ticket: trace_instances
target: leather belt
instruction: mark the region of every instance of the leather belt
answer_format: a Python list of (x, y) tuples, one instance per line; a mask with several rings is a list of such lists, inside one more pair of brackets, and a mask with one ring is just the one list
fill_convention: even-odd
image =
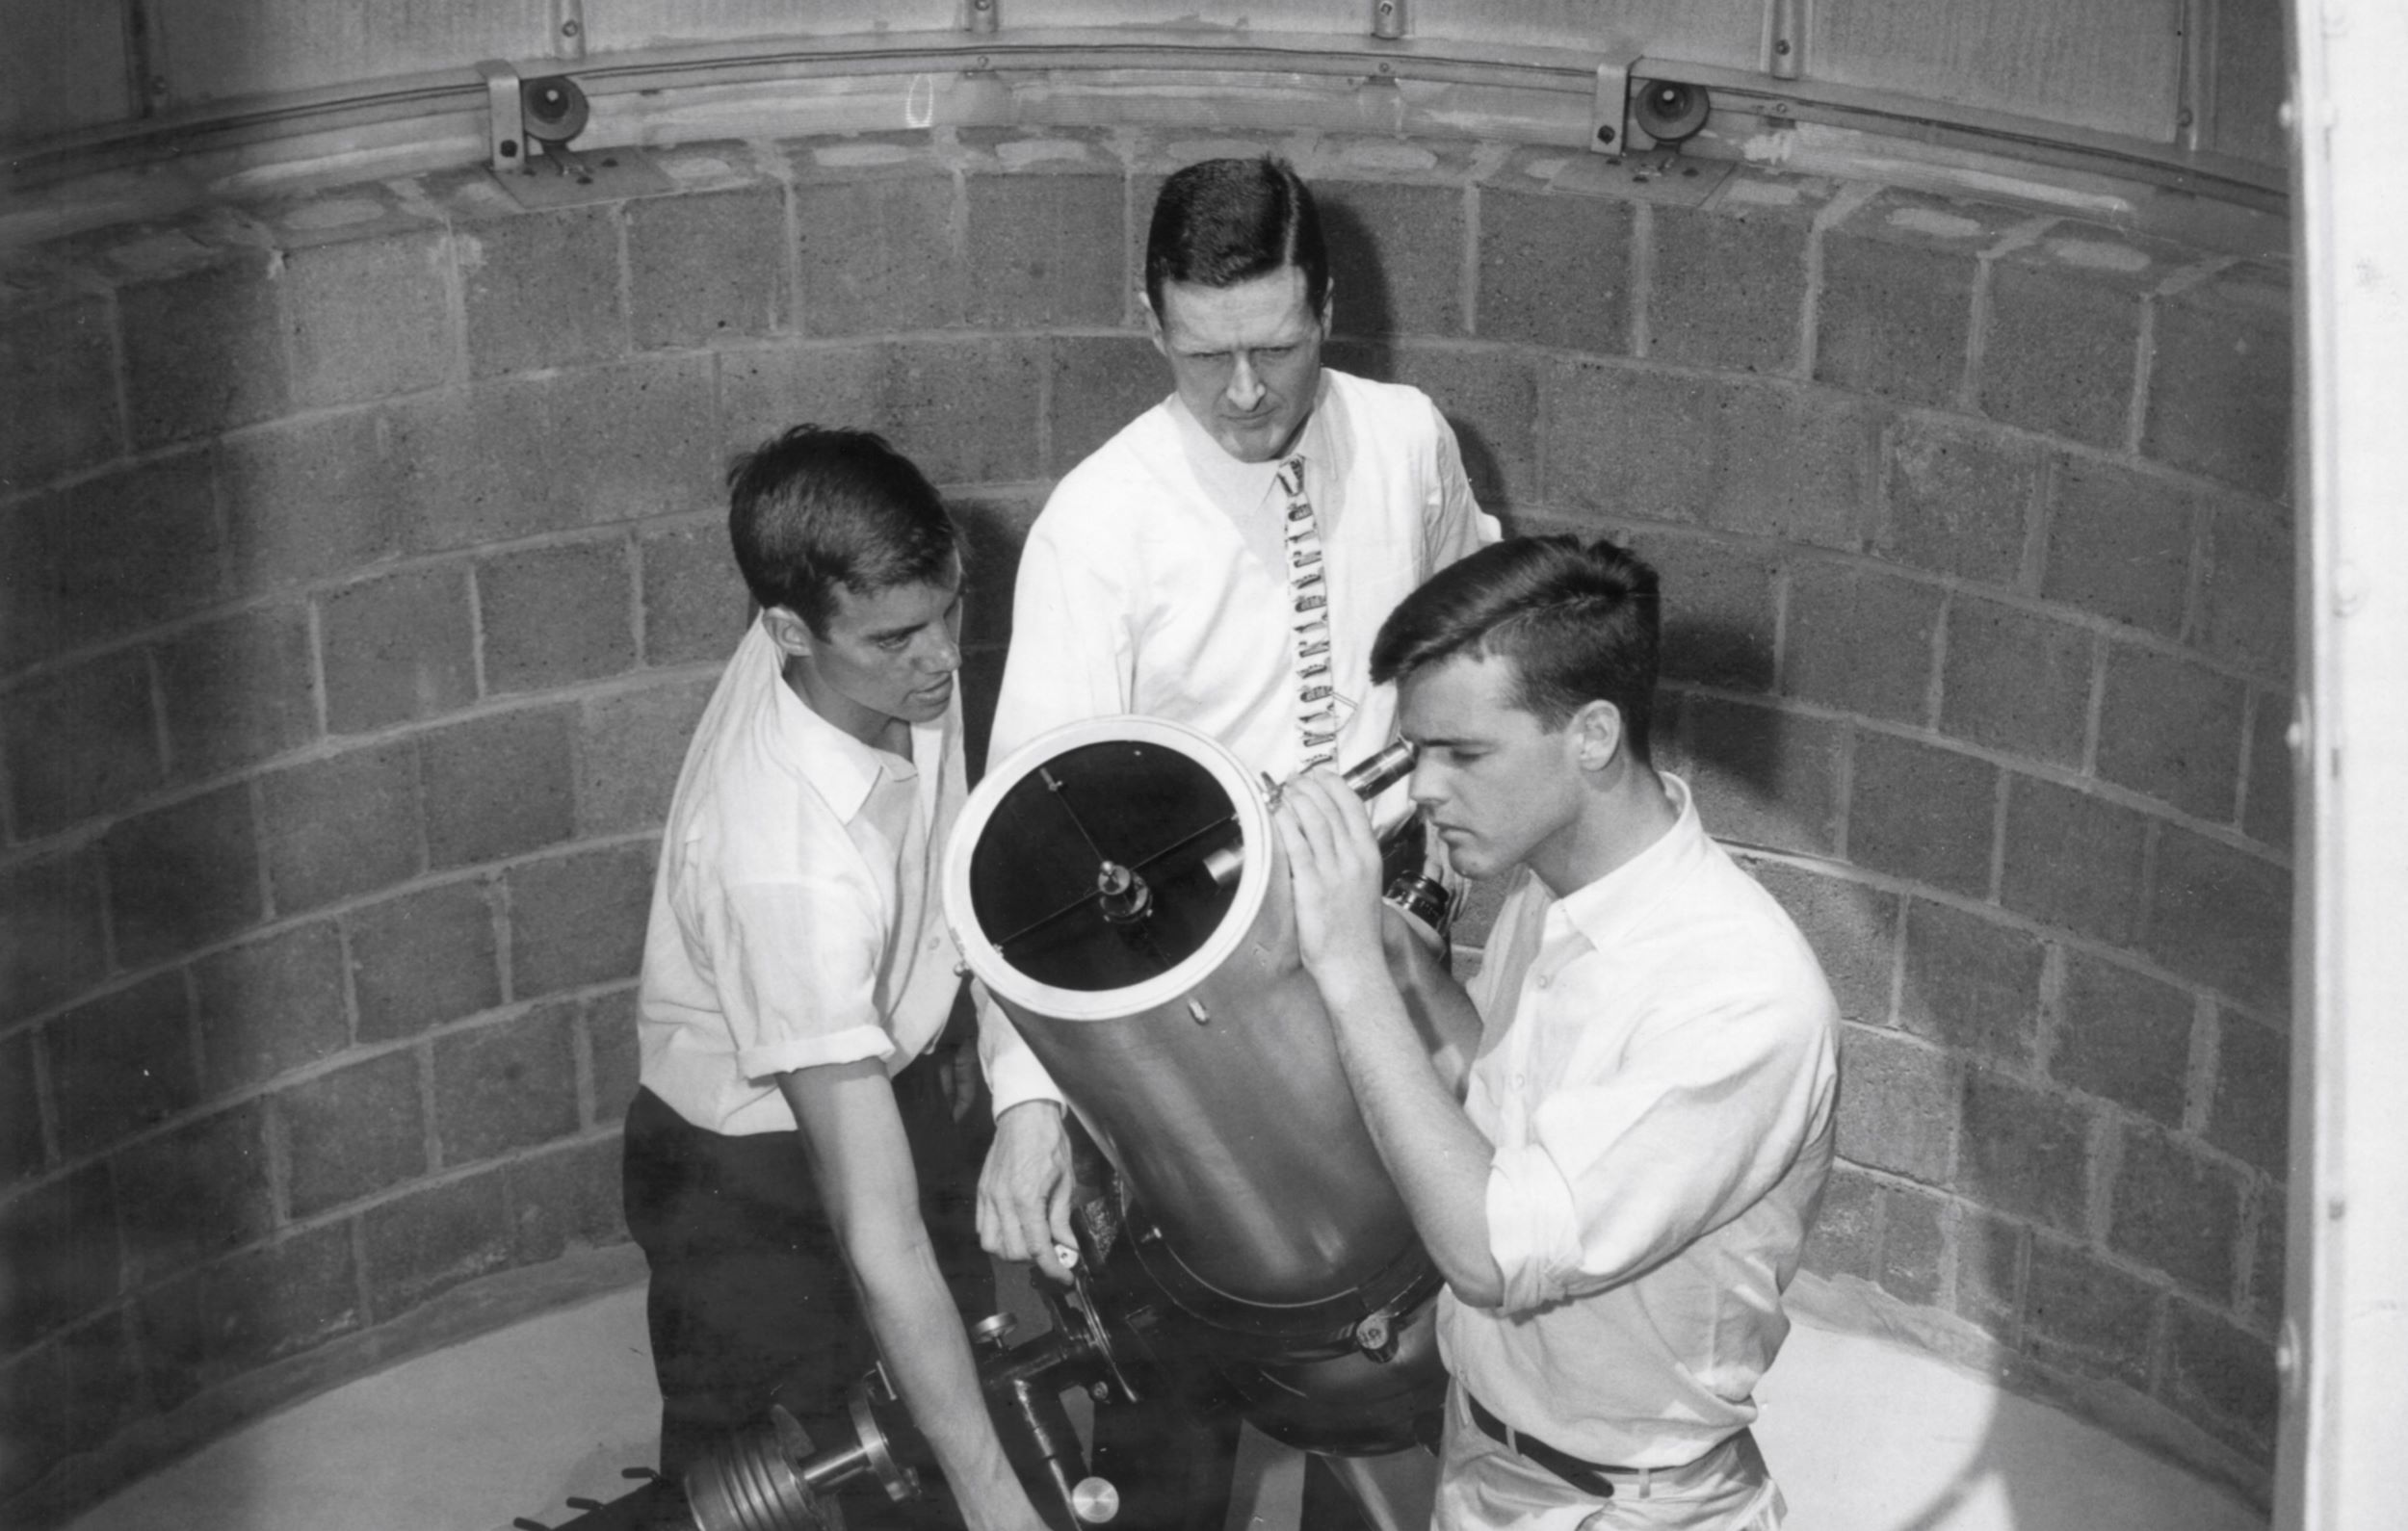
[(1601, 1498), (1611, 1499), (1616, 1488), (1608, 1474), (1636, 1475), (1639, 1470), (1591, 1463), (1557, 1449), (1505, 1423), (1466, 1389), (1463, 1394), (1472, 1417), (1484, 1434), (1578, 1489)]

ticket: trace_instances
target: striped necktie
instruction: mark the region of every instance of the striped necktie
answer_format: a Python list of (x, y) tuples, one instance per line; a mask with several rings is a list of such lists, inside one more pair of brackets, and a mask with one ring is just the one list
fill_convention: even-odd
[(1303, 769), (1335, 763), (1338, 723), (1330, 661), (1330, 638), (1323, 551), (1315, 512), (1305, 492), (1305, 459), (1298, 454), (1282, 461), (1275, 477), (1288, 501), (1282, 525), (1292, 609), (1293, 650)]

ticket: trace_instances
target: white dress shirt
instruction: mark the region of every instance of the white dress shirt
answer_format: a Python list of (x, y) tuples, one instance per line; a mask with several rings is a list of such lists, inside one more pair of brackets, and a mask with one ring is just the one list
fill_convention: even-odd
[[(1217, 445), (1173, 395), (1134, 421), (1063, 478), (1032, 529), (1020, 557), (1010, 647), (986, 758), (992, 766), (1034, 738), (1075, 720), (1132, 713), (1177, 721), (1214, 738), (1249, 768), (1284, 780), (1301, 766), (1289, 578), (1280, 531), (1287, 499), (1274, 482), (1280, 460), (1242, 463)], [(1498, 523), (1475, 503), (1451, 428), (1421, 391), (1322, 370), (1315, 407), (1296, 445), (1324, 552), (1340, 766), (1350, 766), (1390, 742), (1396, 711), (1393, 688), (1371, 686), (1370, 653), (1379, 626), (1397, 604), (1437, 570), (1499, 536)], [(1024, 1099), (1060, 1097), (1016, 1034), (985, 1015), (981, 1046), (998, 1113)], [(1384, 824), (1410, 812), (1400, 787), (1379, 804)]]
[(955, 949), (934, 893), (945, 840), (966, 792), (958, 695), (940, 722), (911, 728), (911, 761), (865, 744), (818, 715), (784, 683), (778, 648), (758, 620), (740, 644), (695, 730), (673, 797), (650, 910), (639, 999), (641, 1081), (692, 1125), (732, 1136), (795, 1129), (796, 1121), (773, 1077), (798, 1069), (877, 1057), (896, 1073), (936, 1041), (959, 986)]
[(1451, 1374), (1506, 1424), (1594, 1464), (1662, 1468), (1693, 1461), (1754, 1419), (1753, 1388), (1788, 1333), (1781, 1304), (1832, 1155), (1838, 1009), (1817, 960), (1782, 907), (1703, 833), (1684, 783), (1663, 777), (1680, 814), (1671, 831), (1626, 865), (1557, 900), (1526, 870), (1499, 915), (1471, 994), (1485, 1023), (1465, 1109), (1495, 1146), (1486, 1197), (1492, 1252), (1505, 1281), (1505, 1302), (1489, 1311), (1442, 1296), (1438, 1333)]

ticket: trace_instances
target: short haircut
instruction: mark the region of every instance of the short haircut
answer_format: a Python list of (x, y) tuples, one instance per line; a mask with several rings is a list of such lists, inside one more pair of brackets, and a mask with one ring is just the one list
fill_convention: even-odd
[(1322, 313), (1328, 291), (1328, 263), (1318, 210), (1311, 192), (1286, 160), (1268, 155), (1255, 159), (1216, 159), (1191, 165), (1171, 174), (1159, 193), (1150, 222), (1144, 268), (1145, 292), (1157, 317), (1162, 315), (1165, 283), (1171, 281), (1222, 289), (1296, 265), (1303, 273), (1309, 309), (1317, 317)]
[(1408, 596), (1383, 622), (1372, 652), (1374, 682), (1401, 681), (1422, 668), (1457, 657), (1508, 659), (1515, 668), (1514, 705), (1536, 715), (1549, 730), (1560, 729), (1589, 701), (1604, 699), (1619, 710), (1626, 747), (1639, 764), (1651, 764), (1649, 737), (1652, 698), (1658, 674), (1661, 609), (1656, 570), (1626, 550), (1603, 538), (1585, 546), (1571, 535), (1508, 539), (1476, 552), (1438, 573)]
[(734, 461), (729, 470), (729, 531), (735, 558), (751, 596), (764, 610), (782, 606), (797, 614), (817, 637), (824, 638), (839, 586), (858, 597), (902, 585), (941, 583), (952, 574), (962, 552), (962, 537), (937, 492), (916, 466), (873, 431), (797, 426)]

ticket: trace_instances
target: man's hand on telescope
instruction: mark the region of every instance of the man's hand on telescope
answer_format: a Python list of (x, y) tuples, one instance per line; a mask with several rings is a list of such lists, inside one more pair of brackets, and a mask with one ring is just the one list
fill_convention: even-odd
[(1057, 1248), (1077, 1248), (1070, 1218), (1073, 1182), (1071, 1152), (1060, 1103), (1043, 1099), (1021, 1102), (1003, 1112), (982, 1173), (978, 1194), (977, 1226), (982, 1246), (998, 1259), (1030, 1262), (1055, 1282), (1067, 1284), (1072, 1277), (1056, 1254)]
[[(1489, 1243), (1485, 1196), (1492, 1147), (1454, 1099), (1453, 1082), (1428, 1055), (1390, 971), (1383, 948), (1379, 852), (1365, 807), (1333, 772), (1314, 771), (1289, 785), (1277, 822), (1294, 881), (1300, 954), (1325, 1003), (1341, 1060), (1374, 1143), (1400, 1194), (1426, 1247), (1459, 1300), (1491, 1309), (1503, 1301), (1503, 1279)], [(1467, 1002), (1463, 1009), (1464, 1057), (1478, 1030)]]
[(1382, 859), (1367, 807), (1335, 771), (1323, 768), (1303, 774), (1287, 785), (1276, 821), (1291, 869), (1301, 959), (1309, 973), (1323, 983), (1343, 977), (1365, 981), (1386, 978), (1381, 891)]

